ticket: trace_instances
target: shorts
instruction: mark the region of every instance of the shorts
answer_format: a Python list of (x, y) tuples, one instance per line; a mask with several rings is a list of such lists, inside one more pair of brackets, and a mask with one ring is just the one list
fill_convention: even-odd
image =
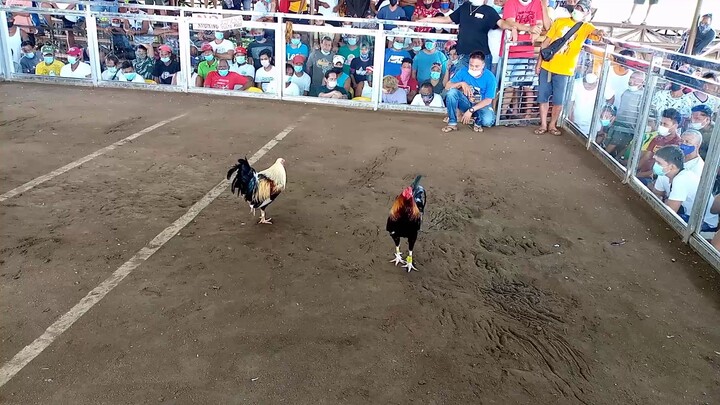
[(513, 58), (507, 60), (506, 70), (510, 86), (532, 86), (535, 79), (535, 69), (536, 59), (524, 58)]
[[(634, 3), (640, 5), (645, 4), (646, 0), (634, 0)], [(658, 3), (659, 0), (649, 0), (650, 5), (654, 5)]]
[(621, 151), (629, 145), (633, 138), (634, 134), (630, 132), (628, 128), (619, 128), (614, 125), (608, 129), (608, 133), (605, 142), (604, 142), (606, 146), (615, 145), (617, 150)]
[[(539, 77), (538, 96), (538, 103), (549, 103), (551, 96), (554, 105), (561, 105), (564, 103), (564, 99), (568, 82), (571, 76), (557, 74), (551, 73), (544, 69), (541, 69)], [(549, 77), (551, 81), (547, 81)]]

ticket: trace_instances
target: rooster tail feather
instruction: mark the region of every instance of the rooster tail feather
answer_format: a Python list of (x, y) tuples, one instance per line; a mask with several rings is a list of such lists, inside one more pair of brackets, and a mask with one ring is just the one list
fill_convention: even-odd
[(413, 192), (417, 187), (422, 177), (422, 175), (417, 175), (412, 184), (411, 185), (412, 190), (413, 188)]

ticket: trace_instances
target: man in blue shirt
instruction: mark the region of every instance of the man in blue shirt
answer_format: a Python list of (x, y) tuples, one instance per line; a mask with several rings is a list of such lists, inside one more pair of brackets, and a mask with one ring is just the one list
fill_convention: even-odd
[(496, 91), (497, 81), (491, 71), (486, 69), (485, 56), (480, 50), (470, 53), (468, 67), (459, 69), (458, 71), (445, 86), (447, 93), (445, 103), (446, 103), (448, 119), (447, 125), (441, 130), (445, 133), (458, 130), (458, 119), (456, 111), (459, 109), (463, 114), (460, 119), (463, 124), (472, 125), (475, 132), (483, 132), (482, 127), (489, 127), (495, 124), (495, 115), (491, 107)]
[[(390, 21), (406, 20), (408, 19), (406, 13), (404, 9), (398, 6), (398, 0), (390, 0), (389, 5), (380, 9), (377, 14), (376, 18), (382, 20), (392, 20)], [(387, 30), (392, 30), (397, 26), (390, 24), (385, 24), (384, 27)]]
[(392, 45), (392, 49), (387, 49), (385, 53), (383, 76), (396, 76), (400, 75), (402, 63), (405, 58), (410, 58), (410, 53), (404, 49), (404, 38), (394, 37)]
[(443, 75), (445, 71), (447, 63), (447, 57), (441, 52), (436, 49), (436, 41), (433, 39), (425, 39), (423, 50), (417, 53), (413, 60), (413, 74), (419, 83), (422, 83), (430, 80), (432, 65), (438, 62), (441, 66), (441, 75)]

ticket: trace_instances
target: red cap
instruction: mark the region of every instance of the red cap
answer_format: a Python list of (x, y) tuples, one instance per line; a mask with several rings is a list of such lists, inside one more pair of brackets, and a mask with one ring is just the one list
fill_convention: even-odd
[(206, 42), (201, 45), (201, 52), (210, 51), (214, 50), (213, 49), (211, 45), (207, 42)]
[(158, 50), (161, 51), (168, 52), (172, 53), (172, 49), (167, 45), (162, 45), (158, 47)]
[(300, 64), (304, 63), (305, 59), (302, 55), (296, 55), (292, 58), (291, 62), (294, 64)]
[(80, 48), (76, 47), (72, 47), (68, 49), (67, 54), (70, 56), (78, 57), (82, 55), (82, 51)]
[(239, 46), (235, 48), (235, 53), (238, 54), (247, 55), (247, 51), (246, 48), (242, 47), (243, 46)]

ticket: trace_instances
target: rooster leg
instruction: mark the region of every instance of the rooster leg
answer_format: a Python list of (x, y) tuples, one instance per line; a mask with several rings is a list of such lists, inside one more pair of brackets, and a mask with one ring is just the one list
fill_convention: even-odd
[(259, 222), (259, 224), (272, 224), (271, 219), (273, 218), (265, 218), (265, 211), (262, 209), (260, 209), (261, 214), (261, 218)]
[(411, 272), (413, 270), (417, 271), (417, 269), (413, 264), (413, 260), (412, 253), (416, 239), (417, 239), (417, 235), (408, 238), (409, 252), (409, 254), (406, 259), (406, 263), (403, 267), (407, 269), (407, 272)]
[(395, 243), (396, 248), (395, 252), (395, 256), (393, 260), (389, 261), (397, 266), (399, 263), (405, 264), (405, 263), (402, 258), (402, 256), (399, 245), (400, 245), (400, 238), (395, 236), (390, 235)]
[(253, 216), (254, 218), (255, 214), (255, 208), (252, 204), (252, 203), (248, 202), (250, 203), (248, 203), (250, 207), (250, 212)]

